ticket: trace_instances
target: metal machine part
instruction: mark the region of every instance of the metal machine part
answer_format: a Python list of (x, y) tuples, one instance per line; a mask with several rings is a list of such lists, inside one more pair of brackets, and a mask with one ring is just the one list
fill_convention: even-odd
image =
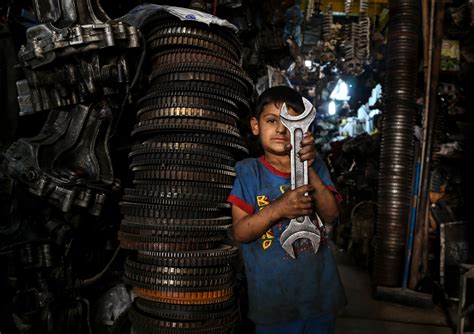
[(390, 2), (390, 21), (388, 31), (387, 55), (384, 91), (384, 99), (385, 109), (382, 127), (382, 131), (377, 200), (378, 204), (374, 267), (374, 277), (376, 284), (383, 286), (401, 286), (408, 218), (410, 213), (410, 204), (412, 200), (412, 180), (414, 173), (414, 164), (415, 132), (414, 127), (417, 108), (416, 102), (417, 96), (418, 49), (420, 7), (418, 3), (406, 0), (395, 2)]
[[(191, 20), (180, 20), (162, 7), (141, 7), (147, 16), (141, 28), (146, 38), (150, 63), (148, 85), (138, 103), (137, 122), (131, 132), (136, 141), (129, 155), (129, 167), (133, 174), (133, 189), (127, 189), (120, 205), (123, 217), (119, 233), (121, 247), (137, 251), (136, 255), (127, 259), (123, 278), (133, 289), (138, 297), (130, 314), (132, 332), (141, 333), (157, 332), (162, 333), (226, 333), (236, 325), (238, 307), (233, 296), (235, 277), (230, 265), (236, 258), (238, 248), (222, 245), (231, 222), (226, 201), (235, 177), (234, 165), (237, 158), (247, 152), (239, 131), (239, 122), (250, 110), (249, 97), (253, 90), (252, 82), (240, 66), (240, 47), (234, 31), (224, 27)], [(217, 310), (217, 304), (225, 308)]]
[[(316, 111), (313, 105), (305, 98), (303, 98), (305, 109), (303, 113), (297, 116), (290, 116), (285, 102), (280, 111), (280, 116), (282, 124), (290, 131), (290, 142), (292, 146), (290, 155), (291, 165), (291, 190), (295, 189), (300, 186), (308, 184), (308, 166), (307, 161), (301, 162), (297, 154), (298, 149), (305, 133), (316, 116)], [(317, 227), (309, 216), (303, 216), (291, 219), (290, 223), (280, 237), (280, 241), (284, 250), (294, 259), (295, 255), (293, 248), (293, 244), (296, 240), (305, 238), (310, 240), (312, 244), (315, 253), (318, 251), (321, 237), (320, 228), (323, 224), (316, 213)]]
[(5, 155), (4, 168), (8, 175), (24, 184), (30, 193), (45, 199), (65, 212), (69, 212), (73, 207), (84, 208), (94, 215), (99, 216), (108, 194), (120, 188), (120, 183), (115, 177), (110, 155), (109, 140), (115, 130), (119, 113), (123, 111), (123, 94), (127, 94), (131, 80), (131, 71), (128, 50), (139, 47), (140, 42), (138, 29), (125, 23), (111, 21), (102, 10), (96, 0), (68, 1), (38, 0), (34, 2), (37, 15), (42, 23), (27, 30), (27, 43), (19, 51), (19, 59), (27, 79), (18, 82), (20, 115), (44, 111), (49, 111), (48, 118), (40, 133), (32, 138), (23, 138), (12, 144)]
[[(4, 298), (1, 303), (2, 312), (11, 312), (1, 318), (9, 320), (18, 333), (78, 333), (91, 332), (92, 322), (90, 317), (92, 298), (86, 299), (85, 289), (92, 288), (101, 293), (97, 283), (109, 269), (118, 252), (115, 237), (117, 227), (113, 224), (114, 214), (106, 204), (108, 200), (116, 196), (121, 183), (113, 166), (111, 139), (118, 128), (118, 120), (123, 112), (134, 80), (133, 50), (137, 50), (141, 43), (139, 30), (125, 23), (112, 21), (102, 10), (97, 0), (35, 0), (33, 3), (39, 23), (27, 30), (26, 43), (19, 51), (19, 62), (27, 78), (17, 83), (21, 116), (27, 122), (29, 117), (40, 119), (41, 115), (25, 116), (34, 113), (42, 114), (46, 120), (38, 134), (31, 138), (17, 139), (2, 155), (2, 171), (12, 186), (8, 205), (2, 202), (2, 206), (9, 206), (6, 221), (10, 222), (10, 228), (0, 230), (2, 264), (9, 268), (2, 279), (6, 283)], [(107, 214), (108, 221), (102, 218)]]

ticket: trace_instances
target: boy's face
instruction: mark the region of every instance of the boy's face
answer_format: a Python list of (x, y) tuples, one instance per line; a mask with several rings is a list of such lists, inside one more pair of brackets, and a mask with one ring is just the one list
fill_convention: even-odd
[[(280, 122), (280, 108), (273, 103), (265, 105), (258, 119), (254, 116), (251, 120), (251, 129), (253, 134), (259, 137), (262, 147), (265, 152), (277, 155), (284, 155), (288, 154), (288, 146), (290, 143), (290, 135), (288, 129)], [(298, 114), (290, 107), (288, 107), (288, 114), (292, 116), (297, 116)]]

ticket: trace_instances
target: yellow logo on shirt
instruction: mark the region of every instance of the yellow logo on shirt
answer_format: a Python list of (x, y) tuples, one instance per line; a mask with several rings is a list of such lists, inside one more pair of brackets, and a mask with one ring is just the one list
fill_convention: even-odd
[(267, 196), (266, 195), (263, 195), (255, 197), (257, 198), (257, 204), (259, 207), (262, 206), (266, 206), (266, 205), (270, 204), (270, 202)]
[(266, 233), (261, 236), (262, 241), (263, 240), (262, 244), (262, 248), (265, 250), (267, 250), (272, 244), (274, 238), (272, 230), (271, 231), (271, 227)]

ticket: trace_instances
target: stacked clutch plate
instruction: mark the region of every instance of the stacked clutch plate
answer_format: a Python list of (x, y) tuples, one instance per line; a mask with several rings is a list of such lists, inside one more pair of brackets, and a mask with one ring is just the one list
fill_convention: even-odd
[(239, 66), (240, 52), (238, 40), (232, 30), (216, 25), (209, 26), (197, 21), (182, 21), (163, 10), (147, 19), (142, 29), (146, 37), (150, 65), (148, 90), (138, 102), (137, 122), (132, 132), (137, 144), (133, 147), (129, 156), (133, 179), (133, 189), (126, 189), (121, 206), (123, 217), (119, 237), (123, 248), (137, 250), (136, 255), (128, 258), (125, 265), (124, 281), (132, 286), (137, 297), (130, 312), (133, 333), (231, 333), (239, 318), (237, 304), (233, 294), (234, 277), (232, 265), (237, 256), (237, 248), (223, 242), (232, 223), (226, 199), (231, 189), (235, 175), (234, 165), (236, 158), (248, 153), (238, 129), (239, 120), (249, 111), (248, 99), (253, 91), (252, 82)]

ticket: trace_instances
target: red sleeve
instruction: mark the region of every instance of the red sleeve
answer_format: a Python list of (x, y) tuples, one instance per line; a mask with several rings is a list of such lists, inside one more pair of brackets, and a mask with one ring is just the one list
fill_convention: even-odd
[(338, 204), (340, 204), (343, 200), (342, 195), (337, 191), (335, 187), (331, 186), (325, 186), (332, 192), (333, 192), (334, 195)]
[(228, 202), (236, 206), (244, 211), (249, 214), (254, 214), (255, 211), (254, 207), (247, 203), (243, 200), (240, 198), (232, 194), (230, 194), (227, 199)]

